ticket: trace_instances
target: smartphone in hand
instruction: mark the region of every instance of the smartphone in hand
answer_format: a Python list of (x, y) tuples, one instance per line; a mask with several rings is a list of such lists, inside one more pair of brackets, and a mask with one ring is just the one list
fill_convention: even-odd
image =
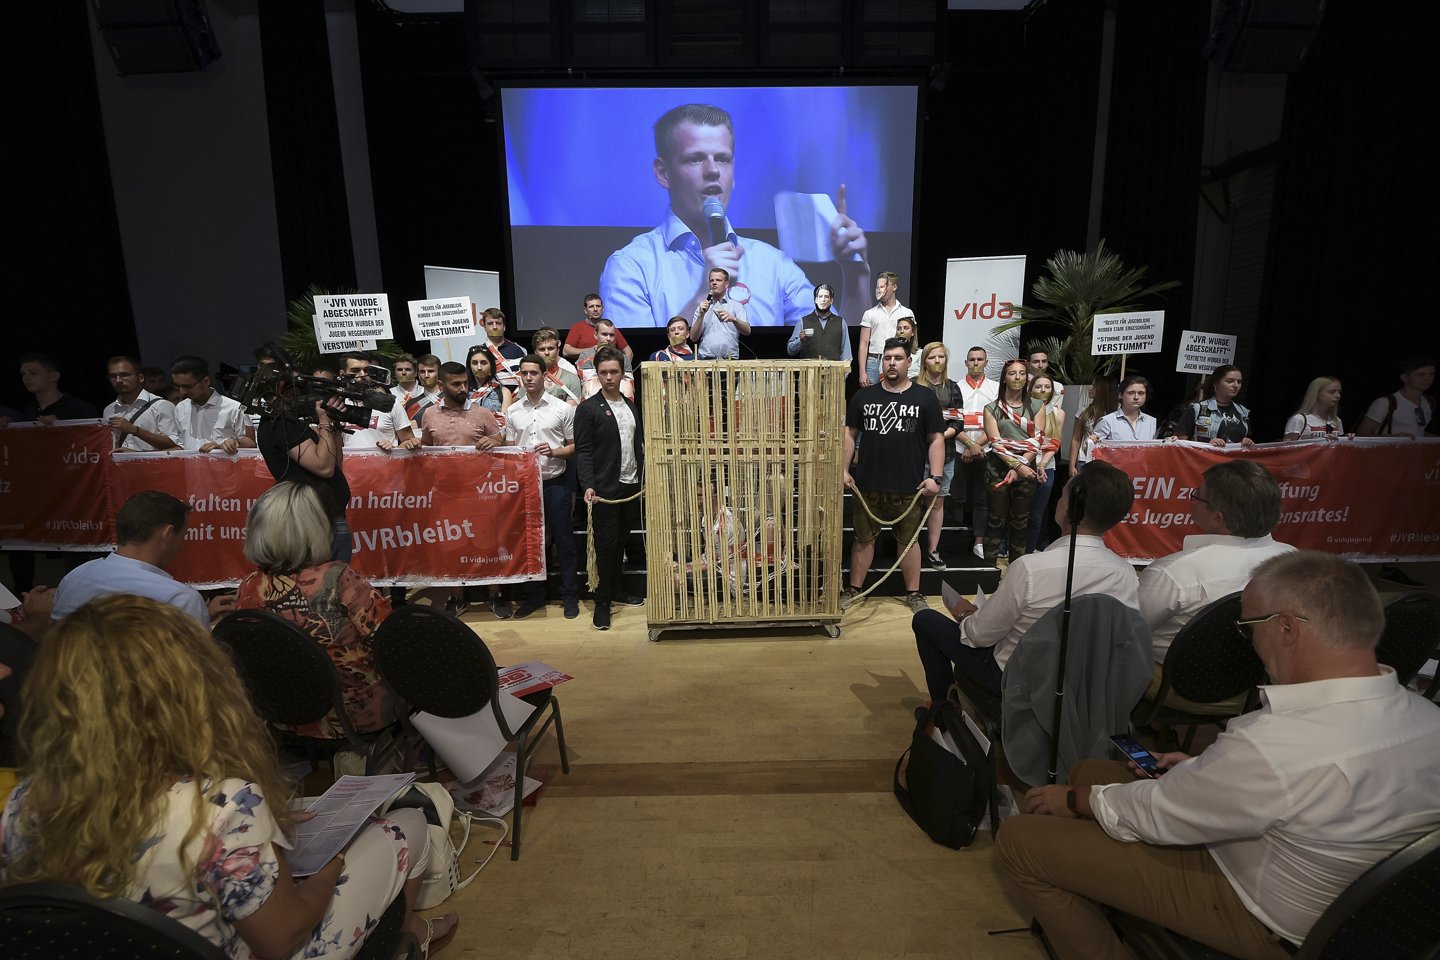
[(1126, 736), (1111, 736), (1110, 740), (1124, 755), (1136, 765), (1141, 775), (1152, 779), (1157, 778), (1166, 771), (1158, 766), (1159, 760), (1132, 737)]

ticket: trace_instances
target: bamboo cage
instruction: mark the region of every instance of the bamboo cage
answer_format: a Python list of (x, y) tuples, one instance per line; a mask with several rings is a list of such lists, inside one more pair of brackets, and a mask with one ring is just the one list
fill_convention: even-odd
[(844, 394), (847, 363), (826, 361), (697, 361), (644, 363), (641, 367), (645, 442), (645, 497), (648, 615), (652, 641), (665, 629), (692, 627), (816, 624), (838, 637), (842, 526)]

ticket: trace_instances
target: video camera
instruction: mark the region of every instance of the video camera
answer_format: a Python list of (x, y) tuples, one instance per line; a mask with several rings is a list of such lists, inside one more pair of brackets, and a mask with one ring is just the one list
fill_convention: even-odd
[[(315, 404), (332, 397), (339, 397), (346, 404), (342, 411), (331, 413), (334, 418), (358, 427), (368, 427), (373, 411), (388, 412), (394, 408), (395, 396), (375, 381), (361, 382), (345, 377), (332, 379), (304, 374), (294, 367), (285, 353), (277, 344), (270, 345), (279, 363), (261, 365), (235, 385), (234, 395), (248, 413), (271, 417), (287, 412), (303, 423), (316, 423)], [(383, 381), (388, 382), (388, 370), (372, 366), (368, 372), (383, 374)]]

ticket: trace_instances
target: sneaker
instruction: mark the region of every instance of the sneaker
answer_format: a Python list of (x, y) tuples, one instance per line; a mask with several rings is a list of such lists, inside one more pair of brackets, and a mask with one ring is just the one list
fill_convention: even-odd
[(626, 594), (618, 594), (613, 597), (613, 602), (621, 605), (630, 606), (643, 606), (646, 602), (645, 598), (639, 596)]
[(973, 547), (973, 554), (983, 561), (985, 558), (985, 554), (983, 544), (977, 541)]
[(526, 600), (514, 613), (515, 619), (524, 619), (537, 612), (543, 609), (545, 605), (543, 601), (534, 601)]
[(931, 551), (926, 555), (929, 565), (933, 570), (942, 572), (947, 569), (945, 562), (938, 551)]
[(463, 596), (452, 596), (446, 600), (445, 609), (447, 613), (458, 618), (464, 614), (469, 607)]
[(912, 614), (921, 612), (930, 609), (928, 602), (923, 594), (918, 591), (907, 593), (904, 599)]
[(579, 613), (579, 605), (578, 600), (573, 598), (563, 600), (564, 617), (567, 619), (574, 619), (578, 617)]
[(861, 591), (856, 587), (848, 585), (842, 589), (839, 600), (839, 606), (842, 611), (846, 609), (856, 602), (857, 602)]
[(507, 598), (496, 596), (491, 598), (491, 608), (492, 612), (498, 619), (507, 620), (511, 618), (513, 614), (513, 608), (511, 603)]
[(603, 604), (597, 603), (595, 607), (592, 619), (592, 624), (595, 629), (600, 630), (609, 630), (611, 626), (611, 609), (609, 604)]
[(1390, 565), (1384, 565), (1378, 573), (1378, 579), (1383, 580), (1403, 586), (1417, 588), (1425, 586), (1425, 584), (1403, 572), (1398, 566)]

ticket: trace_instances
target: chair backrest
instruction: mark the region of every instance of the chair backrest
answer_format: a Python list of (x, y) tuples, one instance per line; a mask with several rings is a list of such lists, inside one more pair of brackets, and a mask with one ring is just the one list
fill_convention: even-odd
[(1357, 879), (1332, 903), (1315, 923), (1295, 957), (1299, 960), (1430, 960), (1440, 954), (1440, 914), (1435, 910), (1440, 901), (1440, 827), (1375, 864)]
[(273, 724), (296, 726), (319, 721), (334, 709), (343, 726), (349, 727), (336, 669), (322, 645), (294, 624), (269, 610), (245, 609), (226, 614), (213, 628), (214, 636), (229, 647), (238, 672), (262, 718)]
[(441, 717), (454, 718), (471, 716), (492, 702), (498, 690), (498, 673), (494, 658), (483, 641), (468, 625), (436, 607), (408, 604), (397, 609), (382, 622), (371, 640), (378, 670), (392, 691), (414, 708)]
[(1266, 682), (1267, 673), (1252, 645), (1239, 634), (1235, 626), (1240, 614), (1241, 592), (1236, 592), (1213, 602), (1195, 614), (1176, 635), (1166, 655), (1162, 670), (1172, 691), (1195, 703), (1213, 703), (1230, 699)]
[(182, 960), (226, 960), (225, 952), (195, 931), (152, 908), (124, 898), (95, 898), (79, 886), (41, 881), (0, 888), (0, 956), (87, 960), (97, 957), (117, 955)]
[(1384, 607), (1385, 627), (1376, 649), (1377, 660), (1395, 669), (1400, 685), (1407, 684), (1440, 644), (1440, 598), (1430, 593), (1406, 593), (1388, 602)]

